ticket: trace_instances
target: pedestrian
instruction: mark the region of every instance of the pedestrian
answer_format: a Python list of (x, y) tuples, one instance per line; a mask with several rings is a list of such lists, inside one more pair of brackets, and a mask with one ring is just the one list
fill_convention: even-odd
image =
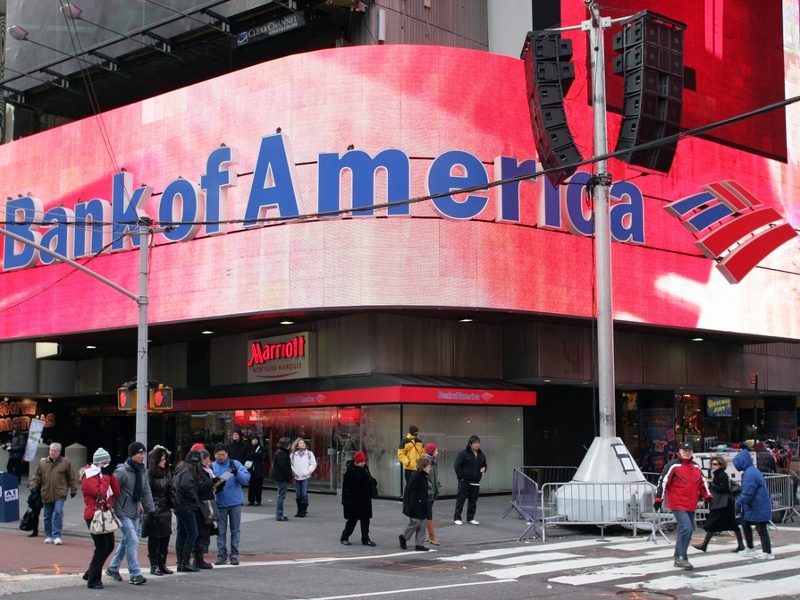
[(425, 454), (424, 446), (418, 436), (419, 428), (415, 425), (410, 425), (408, 433), (401, 441), (398, 450), (398, 458), (403, 466), (405, 484), (407, 485), (411, 477), (416, 471), (416, 466), (417, 460)]
[(692, 534), (695, 514), (699, 498), (711, 499), (713, 497), (701, 469), (693, 460), (693, 449), (691, 444), (685, 443), (679, 449), (678, 456), (666, 465), (659, 478), (654, 503), (654, 507), (656, 511), (660, 510), (664, 496), (666, 494), (667, 506), (672, 512), (678, 526), (678, 532), (674, 554), (674, 566), (687, 570), (694, 569), (687, 557), (687, 553)]
[(259, 436), (254, 434), (250, 439), (250, 444), (246, 458), (245, 466), (248, 470), (250, 474), (250, 480), (248, 490), (248, 506), (261, 506), (262, 498), (264, 475), (264, 449), (261, 443)]
[[(733, 463), (737, 470), (742, 472), (741, 482), (742, 490), (736, 500), (736, 508), (742, 511), (743, 529), (746, 547), (741, 554), (762, 560), (774, 560), (767, 525), (772, 516), (772, 506), (770, 496), (762, 473), (754, 464), (751, 454), (744, 449), (734, 457)], [(761, 552), (756, 551), (754, 547), (752, 529), (754, 525), (760, 538), (761, 544)]]
[[(200, 458), (200, 464), (197, 469), (198, 475), (197, 493), (201, 508), (195, 512), (198, 532), (194, 545), (193, 551), (194, 561), (193, 565), (198, 569), (206, 570), (214, 568), (212, 564), (205, 561), (204, 556), (210, 545), (210, 538), (214, 531), (218, 531), (218, 519), (213, 518), (218, 515), (218, 510), (214, 510), (216, 503), (216, 491), (225, 485), (225, 481), (215, 476), (211, 464), (212, 460), (209, 452), (204, 448), (197, 451)], [(203, 508), (204, 503), (211, 503), (210, 507)]]
[(769, 450), (763, 441), (758, 441), (755, 445), (756, 461), (757, 469), (763, 473), (777, 473), (777, 463), (774, 455), (771, 450)]
[(306, 517), (309, 503), (308, 498), (308, 492), (310, 479), (317, 466), (317, 461), (312, 451), (308, 449), (304, 438), (298, 438), (292, 443), (291, 450), (290, 460), (293, 477), (296, 496), (297, 510), (295, 517), (302, 518)]
[(480, 488), (480, 482), (487, 469), (487, 462), (484, 454), (480, 448), (481, 442), (477, 435), (473, 435), (468, 440), (466, 448), (458, 453), (454, 463), (454, 468), (458, 483), (458, 488), (454, 516), (454, 524), (463, 526), (462, 513), (465, 500), (467, 501), (467, 522), (473, 525), (479, 525), (479, 521), (475, 520), (475, 516)]
[[(85, 504), (84, 513), (84, 518), (89, 529), (99, 502), (104, 500), (109, 507), (113, 507), (114, 498), (119, 496), (120, 492), (119, 484), (110, 467), (111, 456), (104, 448), (98, 448), (94, 453), (92, 463), (84, 468), (81, 486)], [(94, 552), (88, 569), (85, 573), (83, 578), (87, 581), (87, 587), (91, 589), (103, 589), (102, 576), (104, 564), (113, 551), (115, 540), (113, 531), (105, 533), (90, 533), (94, 544)]]
[(143, 523), (143, 530), (147, 531), (148, 556), (150, 563), (150, 573), (155, 576), (169, 575), (173, 573), (166, 564), (170, 539), (172, 532), (172, 516), (170, 494), (172, 479), (169, 467), (169, 451), (162, 446), (156, 445), (148, 455), (148, 479), (155, 508), (155, 516), (151, 519), (148, 515)]
[(431, 463), (432, 467), (428, 474), (428, 493), (427, 516), (427, 528), (428, 536), (425, 541), (437, 546), (441, 545), (435, 535), (435, 530), (433, 520), (433, 506), (434, 502), (438, 497), (441, 486), (438, 477), (438, 462), (437, 458), (439, 454), (438, 447), (433, 443), (428, 443), (425, 447), (425, 456)]
[(61, 455), (62, 446), (58, 443), (51, 443), (47, 457), (41, 459), (29, 483), (29, 488), (39, 490), (44, 510), (45, 544), (62, 545), (63, 508), (68, 492), (71, 498), (77, 494), (78, 486), (75, 472), (70, 462)]
[(176, 542), (177, 572), (196, 572), (200, 569), (191, 563), (192, 554), (198, 535), (198, 515), (200, 508), (200, 504), (198, 488), (201, 480), (199, 471), (201, 467), (201, 450), (190, 450), (183, 461), (176, 466), (172, 484), (174, 495), (173, 509), (177, 523)]
[(237, 430), (233, 432), (231, 441), (227, 449), (229, 458), (237, 461), (244, 465), (247, 459), (248, 448), (246, 443), (243, 438), (241, 430)]
[(403, 514), (409, 517), (409, 522), (405, 529), (404, 533), (399, 536), (400, 547), (405, 550), (409, 541), (415, 536), (415, 551), (426, 551), (430, 550), (424, 545), (424, 540), (427, 523), (428, 497), (428, 474), (431, 470), (432, 465), (429, 459), (424, 456), (417, 459), (417, 469), (407, 484), (403, 497)]
[[(215, 448), (215, 460), (212, 465), (214, 475), (226, 481), (224, 488), (218, 491), (216, 499), (220, 515), (220, 520), (218, 525), (219, 531), (217, 538), (217, 559), (215, 564), (220, 565), (225, 564), (229, 556), (231, 565), (238, 565), (241, 515), (244, 498), (242, 487), (250, 482), (250, 475), (244, 465), (237, 460), (229, 458), (225, 445), (218, 444)], [(227, 548), (227, 532), (230, 528), (231, 549), (229, 554)]]
[(120, 489), (119, 499), (115, 504), (115, 511), (121, 523), (122, 538), (105, 573), (117, 581), (123, 581), (119, 571), (123, 557), (127, 560), (131, 584), (140, 585), (146, 582), (146, 578), (142, 575), (138, 555), (138, 544), (139, 540), (137, 532), (138, 518), (143, 506), (149, 520), (155, 517), (155, 507), (145, 466), (146, 448), (142, 442), (134, 442), (128, 446), (129, 459), (118, 465), (114, 474), (119, 483)]
[(12, 436), (10, 442), (6, 445), (6, 449), (9, 455), (7, 466), (7, 472), (11, 475), (17, 476), (18, 481), (18, 488), (21, 483), (22, 473), (22, 460), (27, 442), (27, 435), (22, 432), (21, 425), (18, 420), (14, 420), (12, 424)]
[(710, 463), (712, 474), (712, 479), (709, 486), (714, 497), (709, 501), (709, 513), (702, 527), (706, 532), (704, 540), (701, 544), (693, 544), (694, 548), (706, 552), (709, 543), (714, 533), (725, 531), (734, 531), (738, 542), (737, 548), (733, 552), (739, 552), (745, 549), (742, 539), (742, 534), (736, 522), (735, 509), (735, 500), (731, 492), (730, 480), (726, 472), (727, 461), (725, 457), (719, 454), (712, 457)]
[(371, 547), (377, 545), (370, 539), (369, 532), (370, 521), (372, 517), (372, 503), (373, 491), (377, 489), (377, 483), (371, 475), (366, 466), (367, 457), (363, 451), (359, 451), (354, 454), (353, 459), (346, 464), (346, 469), (342, 483), (342, 497), (343, 513), (347, 523), (340, 537), (340, 543), (350, 547), (349, 536), (354, 532), (356, 524), (360, 522), (362, 544)]
[(289, 451), (289, 447), (291, 440), (287, 437), (281, 437), (278, 441), (278, 448), (274, 456), (272, 466), (270, 472), (270, 478), (274, 480), (277, 485), (276, 508), (276, 512), (275, 521), (281, 522), (290, 520), (283, 514), (284, 502), (289, 483), (292, 481), (292, 471)]

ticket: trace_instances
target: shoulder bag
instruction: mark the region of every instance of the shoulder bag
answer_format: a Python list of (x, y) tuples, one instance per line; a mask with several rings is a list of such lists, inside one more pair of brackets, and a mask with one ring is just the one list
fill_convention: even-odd
[(89, 528), (91, 534), (99, 535), (111, 533), (121, 527), (121, 523), (105, 499), (97, 501), (97, 509), (95, 512)]

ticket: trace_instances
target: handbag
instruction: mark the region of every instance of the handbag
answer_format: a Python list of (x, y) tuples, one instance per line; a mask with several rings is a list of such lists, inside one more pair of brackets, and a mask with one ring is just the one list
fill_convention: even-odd
[(97, 509), (90, 524), (89, 530), (91, 534), (99, 535), (113, 532), (121, 527), (121, 523), (111, 508), (105, 500), (97, 502)]
[(742, 489), (741, 485), (739, 482), (731, 481), (730, 484), (730, 496), (735, 497), (736, 497), (741, 494)]
[(29, 508), (23, 515), (20, 521), (19, 529), (23, 531), (33, 531), (37, 524), (34, 520), (33, 511)]
[(201, 502), (201, 513), (206, 525), (213, 525), (219, 521), (221, 517), (215, 500), (206, 500)]

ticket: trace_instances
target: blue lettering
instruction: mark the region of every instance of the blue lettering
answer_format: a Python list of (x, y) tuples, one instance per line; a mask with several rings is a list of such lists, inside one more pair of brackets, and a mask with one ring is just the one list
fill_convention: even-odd
[[(452, 150), (444, 153), (435, 159), (430, 168), (427, 184), (429, 194), (433, 195), (444, 194), (453, 190), (468, 187), (482, 186), (488, 183), (488, 176), (483, 165), (477, 157), (465, 151)], [(471, 219), (479, 215), (485, 207), (488, 201), (488, 197), (473, 194), (469, 194), (463, 201), (458, 201), (451, 195), (446, 195), (432, 199), (434, 208), (441, 215), (452, 219), (463, 220)], [(453, 172), (456, 167), (462, 167), (465, 175), (455, 175)]]
[[(112, 216), (112, 208), (108, 201), (96, 198), (84, 203), (78, 203), (75, 207), (76, 232), (73, 253), (75, 258), (80, 258), (89, 255), (98, 255), (110, 242), (111, 238), (110, 223)], [(87, 251), (87, 237), (89, 241), (89, 247)]]
[(593, 207), (584, 203), (584, 195), (585, 187), (591, 177), (589, 173), (585, 172), (577, 172), (570, 179), (566, 186), (566, 197), (563, 206), (563, 210), (562, 214), (568, 231), (576, 235), (591, 236), (594, 232), (594, 226)]
[[(370, 207), (376, 203), (375, 194), (375, 180), (377, 173), (381, 170), (385, 171), (387, 180), (387, 203), (399, 202), (410, 198), (410, 160), (405, 153), (397, 149), (385, 149), (372, 158), (366, 152), (359, 150), (350, 150), (340, 157), (338, 153), (320, 153), (319, 158), (318, 201), (320, 213), (333, 213), (340, 210), (340, 183), (342, 170), (349, 170), (352, 177), (352, 190), (351, 205), (354, 216), (373, 216), (373, 209), (357, 210), (363, 207)], [(410, 216), (410, 205), (405, 205), (390, 206), (387, 211), (388, 216)]]
[(140, 201), (143, 206), (149, 199), (153, 191), (151, 187), (145, 186), (132, 190), (132, 173), (123, 172), (114, 174), (112, 185), (112, 208), (113, 220), (111, 252), (129, 250), (133, 247), (139, 247), (139, 236), (129, 236), (130, 232), (138, 232), (137, 222), (142, 217), (147, 216), (143, 209), (138, 208)]
[(645, 244), (644, 221), (644, 201), (640, 190), (630, 182), (623, 181), (615, 184), (611, 187), (611, 199), (617, 198), (621, 201), (610, 208), (610, 226), (613, 239), (620, 242), (630, 242), (636, 244)]
[[(496, 208), (497, 212), (496, 221), (520, 223), (520, 197), (519, 188), (521, 181), (514, 181), (499, 185)], [(516, 158), (500, 156), (495, 159), (495, 176), (499, 181), (524, 176), (530, 176), (536, 172), (536, 160), (529, 159), (519, 163)]]
[(224, 222), (227, 218), (228, 188), (236, 186), (238, 175), (230, 166), (238, 162), (238, 151), (232, 148), (222, 147), (213, 151), (208, 157), (206, 172), (200, 179), (201, 188), (205, 191), (206, 205), (206, 224), (205, 228), (207, 235), (216, 235), (228, 232), (228, 224)]
[(243, 226), (247, 228), (262, 225), (255, 220), (265, 218), (269, 208), (276, 207), (280, 217), (299, 217), (298, 199), (296, 192), (296, 176), (294, 164), (288, 157), (292, 155), (289, 140), (282, 134), (273, 134), (262, 138), (261, 144), (253, 177), (253, 182), (248, 200)]
[(204, 198), (199, 185), (184, 179), (177, 179), (169, 184), (164, 190), (159, 207), (159, 220), (160, 224), (179, 223), (173, 230), (164, 232), (164, 237), (173, 242), (179, 242), (195, 238), (201, 227), (198, 221), (202, 220), (205, 206)]
[(561, 229), (561, 185), (558, 189), (552, 185), (548, 178), (541, 178), (538, 183), (537, 220), (537, 226), (546, 229)]
[[(43, 234), (40, 244), (45, 247), (55, 252), (61, 256), (72, 259), (73, 257), (74, 235), (74, 229), (71, 224), (74, 223), (74, 214), (73, 210), (61, 207), (57, 207), (48, 211), (44, 216), (42, 220), (43, 226), (53, 222), (54, 226)], [(47, 265), (58, 261), (58, 259), (48, 254), (41, 254), (40, 259), (42, 264)]]
[[(38, 231), (40, 227), (37, 216), (43, 214), (43, 209), (41, 200), (29, 197), (9, 200), (6, 205), (6, 229), (11, 232), (33, 243), (40, 243), (41, 235)], [(25, 268), (35, 265), (39, 259), (39, 250), (15, 240), (10, 237), (4, 236), (4, 251), (3, 264), (4, 270), (12, 270)]]

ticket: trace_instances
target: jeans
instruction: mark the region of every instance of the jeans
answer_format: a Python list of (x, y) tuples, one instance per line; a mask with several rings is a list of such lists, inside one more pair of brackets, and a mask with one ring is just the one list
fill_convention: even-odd
[(218, 524), (219, 532), (217, 539), (217, 555), (218, 559), (223, 559), (227, 558), (228, 554), (226, 546), (226, 540), (228, 525), (230, 522), (231, 538), (231, 545), (230, 558), (238, 558), (239, 554), (240, 526), (241, 518), (242, 504), (228, 507), (219, 507), (220, 516), (220, 520)]
[(284, 515), (283, 512), (284, 502), (286, 495), (288, 487), (288, 482), (282, 481), (277, 481), (276, 514), (276, 520), (279, 521), (283, 520)]
[(140, 565), (138, 559), (138, 537), (136, 531), (136, 521), (130, 517), (121, 516), (119, 519), (122, 526), (120, 530), (122, 534), (121, 540), (113, 556), (109, 565), (109, 570), (119, 572), (123, 556), (127, 561), (129, 573), (132, 578), (141, 575)]
[(198, 535), (198, 530), (197, 517), (198, 511), (194, 510), (183, 510), (174, 512), (177, 522), (177, 529), (175, 543), (178, 550), (185, 547), (193, 548)]
[(310, 478), (300, 480), (295, 480), (294, 484), (295, 488), (296, 496), (296, 500), (301, 503), (308, 504), (308, 494), (309, 484)]
[(60, 538), (62, 534), (64, 500), (57, 500), (54, 502), (44, 502), (44, 522), (45, 534), (47, 538)]
[(690, 543), (693, 529), (695, 512), (691, 511), (674, 510), (672, 511), (678, 526), (678, 531), (674, 556), (675, 559), (682, 558), (686, 560), (689, 543)]

